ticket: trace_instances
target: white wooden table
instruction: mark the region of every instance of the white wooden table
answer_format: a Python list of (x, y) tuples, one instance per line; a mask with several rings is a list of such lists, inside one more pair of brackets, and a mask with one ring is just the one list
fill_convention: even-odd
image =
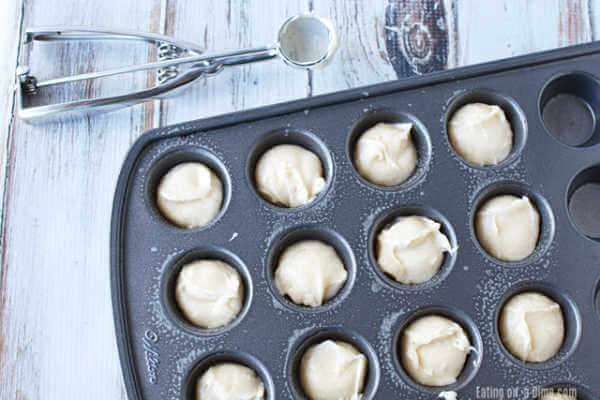
[[(389, 0), (279, 0), (275, 1), (227, 0), (3, 0), (0, 12), (0, 188), (2, 194), (0, 312), (0, 399), (107, 399), (126, 398), (115, 343), (109, 284), (109, 225), (113, 192), (121, 162), (133, 141), (144, 131), (153, 127), (396, 79), (393, 63), (402, 75), (469, 64), (588, 41), (600, 38), (600, 0), (459, 0), (419, 1)], [(342, 38), (342, 47), (330, 67), (312, 74), (285, 67), (276, 61), (233, 69), (200, 83), (177, 98), (149, 103), (110, 114), (33, 126), (14, 118), (14, 73), (21, 48), (20, 35), (26, 26), (83, 25), (156, 32), (197, 42), (210, 51), (268, 44), (274, 39), (279, 24), (289, 15), (312, 10), (333, 20)], [(33, 71), (47, 77), (151, 60), (156, 54), (146, 47), (91, 46), (84, 42), (46, 53), (32, 64)], [(141, 87), (152, 80), (137, 75), (130, 79), (109, 80), (57, 91), (57, 97), (78, 93), (96, 95)], [(414, 61), (432, 51), (439, 58), (423, 65)], [(430, 36), (419, 26), (430, 27)], [(408, 29), (403, 29), (402, 21), (408, 21)]]

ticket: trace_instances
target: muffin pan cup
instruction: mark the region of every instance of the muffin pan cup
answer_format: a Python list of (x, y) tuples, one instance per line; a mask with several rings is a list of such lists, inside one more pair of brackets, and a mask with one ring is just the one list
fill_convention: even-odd
[[(530, 398), (536, 388), (574, 386), (581, 389), (580, 399), (600, 399), (600, 345), (600, 244), (594, 229), (577, 227), (569, 208), (580, 207), (577, 188), (599, 181), (600, 146), (593, 133), (583, 144), (567, 145), (547, 130), (556, 120), (543, 122), (543, 108), (549, 104), (559, 109), (564, 99), (552, 102), (552, 98), (563, 93), (582, 97), (588, 106), (564, 110), (570, 119), (580, 109), (594, 122), (600, 111), (600, 92), (583, 84), (600, 76), (600, 42), (583, 45), (408, 79), (156, 129), (145, 133), (132, 147), (124, 163), (116, 189), (111, 228), (111, 282), (116, 334), (128, 398), (153, 400), (192, 398), (197, 378), (208, 364), (221, 360), (238, 361), (255, 369), (264, 382), (268, 399), (295, 399), (300, 396), (293, 365), (308, 340), (344, 338), (367, 351), (370, 362), (364, 399), (430, 399), (444, 388), (423, 387), (411, 381), (398, 365), (397, 340), (408, 320), (424, 310), (450, 311), (473, 337), (476, 352), (468, 358), (465, 375), (453, 386), (460, 398), (491, 398), (485, 395), (502, 392), (505, 398)], [(405, 208), (434, 211), (452, 231), (457, 249), (435, 283), (409, 288), (389, 283), (373, 266), (370, 236), (383, 215)], [(206, 333), (180, 322), (164, 288), (180, 263), (206, 253), (230, 258), (243, 273), (248, 295), (243, 313), (232, 326)], [(270, 271), (272, 251), (298, 227), (303, 235), (322, 234), (342, 247), (342, 258), (349, 262), (349, 281), (338, 297), (314, 313), (292, 306), (275, 292)], [(547, 289), (568, 305), (567, 331), (572, 333), (555, 362), (537, 368), (524, 365), (508, 355), (497, 335), (497, 310), (508, 296), (523, 285)], [(472, 218), (482, 197), (490, 187), (500, 191), (504, 183), (509, 189), (536, 195), (535, 202), (542, 207), (542, 241), (534, 257), (513, 265), (497, 261), (483, 251), (473, 233)], [(352, 166), (351, 145), (361, 121), (375, 122), (376, 116), (409, 118), (419, 123), (423, 162), (411, 183), (389, 189), (366, 183)], [(497, 167), (479, 168), (466, 164), (449, 145), (445, 124), (457, 102), (481, 94), (506, 100), (516, 107), (514, 129), (522, 129), (510, 157)], [(154, 205), (152, 188), (171, 163), (208, 160), (224, 182), (227, 198), (217, 219), (202, 229), (187, 230), (174, 227), (162, 218)], [(313, 202), (296, 210), (271, 205), (260, 197), (253, 184), (253, 165), (261, 150), (282, 142), (310, 146), (322, 160), (328, 185)]]

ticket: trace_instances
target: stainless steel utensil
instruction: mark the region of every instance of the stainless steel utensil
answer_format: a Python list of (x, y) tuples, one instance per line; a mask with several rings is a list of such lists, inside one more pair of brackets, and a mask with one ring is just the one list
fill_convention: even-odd
[[(142, 64), (39, 81), (31, 73), (28, 64), (28, 51), (23, 51), (24, 58), (17, 69), (17, 97), (18, 114), (21, 119), (28, 121), (38, 121), (53, 117), (79, 113), (102, 112), (143, 102), (153, 98), (163, 97), (175, 89), (184, 87), (198, 78), (211, 76), (221, 71), (224, 67), (262, 61), (280, 57), (286, 64), (296, 68), (313, 69), (325, 66), (337, 50), (337, 36), (330, 21), (310, 14), (293, 16), (285, 21), (279, 31), (276, 43), (269, 46), (211, 55), (205, 55), (200, 47), (192, 43), (175, 40), (163, 35), (91, 28), (32, 28), (26, 30), (24, 44), (30, 46), (35, 42), (41, 42), (75, 40), (128, 40), (149, 42), (158, 46), (158, 61)], [(157, 69), (157, 85), (123, 95), (80, 99), (68, 102), (40, 105), (33, 105), (32, 101), (40, 88), (54, 86), (84, 80), (88, 80), (152, 69)]]

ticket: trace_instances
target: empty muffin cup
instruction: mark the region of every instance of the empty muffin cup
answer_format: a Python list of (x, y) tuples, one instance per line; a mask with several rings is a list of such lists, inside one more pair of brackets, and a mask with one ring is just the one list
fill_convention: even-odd
[(569, 216), (571, 221), (578, 231), (586, 237), (600, 243), (600, 165), (594, 165), (579, 172), (573, 179), (569, 185), (567, 193), (567, 200)]
[(570, 72), (555, 76), (546, 84), (542, 90), (539, 101), (539, 112), (545, 128), (557, 140), (571, 147), (588, 147), (600, 143), (600, 127), (597, 122), (598, 114), (600, 110), (600, 83), (596, 77), (586, 72)]

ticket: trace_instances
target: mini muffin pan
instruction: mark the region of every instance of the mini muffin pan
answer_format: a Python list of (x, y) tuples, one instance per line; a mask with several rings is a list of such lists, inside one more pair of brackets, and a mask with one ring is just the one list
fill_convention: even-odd
[[(459, 398), (535, 398), (542, 388), (576, 387), (579, 399), (600, 399), (600, 126), (596, 123), (600, 112), (600, 42), (418, 77), (151, 130), (135, 143), (127, 156), (116, 187), (111, 232), (111, 281), (117, 341), (129, 399), (193, 399), (197, 379), (209, 366), (222, 361), (235, 361), (253, 368), (265, 384), (267, 399), (305, 399), (298, 377), (299, 362), (307, 347), (329, 337), (355, 345), (369, 360), (363, 399), (433, 399), (442, 391), (457, 391)], [(447, 254), (439, 272), (431, 281), (415, 286), (399, 284), (377, 268), (374, 255), (377, 232), (400, 215), (420, 214), (438, 221), (456, 251)], [(463, 326), (473, 346), (459, 380), (445, 387), (427, 387), (415, 382), (403, 369), (397, 349), (403, 329), (417, 317), (432, 314), (447, 316)], [(239, 271), (245, 287), (244, 307), (231, 324), (219, 329), (203, 330), (185, 321), (174, 300), (173, 285), (182, 264), (201, 258), (223, 259)], [(532, 364), (515, 359), (502, 345), (497, 328), (499, 310), (511, 296), (531, 289), (546, 294), (562, 306), (566, 327), (565, 340), (558, 354), (547, 362)], [(342, 290), (318, 309), (297, 306), (279, 294), (272, 279), (278, 256), (285, 247), (301, 239), (319, 239), (333, 246), (344, 262), (349, 276)], [(528, 195), (541, 214), (541, 235), (534, 254), (519, 263), (506, 263), (489, 256), (479, 244), (473, 229), (475, 212), (484, 201), (497, 194)], [(256, 161), (270, 147), (284, 143), (301, 145), (317, 154), (323, 163), (326, 187), (311, 204), (292, 209), (271, 205), (258, 194), (253, 178)], [(202, 161), (220, 177), (224, 187), (223, 208), (214, 221), (205, 227), (188, 230), (173, 226), (159, 212), (154, 201), (158, 181), (171, 167), (186, 161)], [(419, 163), (412, 177), (403, 184), (389, 188), (373, 185), (361, 177), (353, 167), (352, 154), (356, 138), (366, 129), (380, 122), (412, 121)], [(514, 149), (500, 165), (484, 168), (469, 165), (455, 153), (447, 137), (446, 124), (453, 111), (467, 102), (490, 102), (503, 107), (514, 131)]]

